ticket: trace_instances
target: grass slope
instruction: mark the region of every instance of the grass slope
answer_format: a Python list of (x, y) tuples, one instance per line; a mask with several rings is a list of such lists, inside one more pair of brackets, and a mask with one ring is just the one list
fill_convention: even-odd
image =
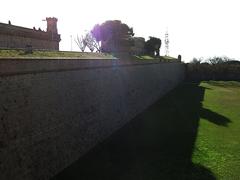
[(89, 59), (112, 59), (116, 58), (112, 56), (112, 55), (104, 53), (100, 53), (82, 52), (62, 51), (44, 51), (34, 50), (32, 54), (26, 54), (25, 55), (24, 50), (6, 50), (0, 49), (0, 58), (32, 58), (70, 58)]
[(240, 135), (240, 83), (234, 82), (218, 82), (210, 81), (199, 84), (193, 83), (184, 83), (161, 99), (105, 141), (53, 178), (56, 179), (113, 180), (157, 180), (161, 179), (166, 180), (170, 179), (197, 180), (234, 179), (240, 179), (240, 145), (239, 141)]
[(116, 57), (118, 57), (121, 59), (140, 60), (160, 60), (166, 62), (172, 62), (177, 60), (178, 59), (168, 56), (162, 56), (158, 57), (145, 55), (141, 56), (128, 56), (130, 55), (121, 56), (121, 55), (114, 57), (116, 56), (106, 53), (99, 53), (83, 52), (63, 51), (50, 51), (42, 50), (44, 51), (37, 50), (33, 50), (33, 54), (26, 54), (25, 55), (24, 50), (10, 49), (0, 49), (0, 59), (13, 58), (20, 58), (18, 59), (25, 58), (30, 58), (28, 59), (35, 58), (42, 58), (42, 59), (47, 58), (56, 59), (61, 58), (86, 59), (116, 59)]

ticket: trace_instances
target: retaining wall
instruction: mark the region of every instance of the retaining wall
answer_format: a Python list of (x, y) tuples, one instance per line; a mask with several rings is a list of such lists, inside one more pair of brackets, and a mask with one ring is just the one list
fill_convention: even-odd
[(172, 89), (184, 79), (185, 71), (185, 66), (180, 63), (161, 63), (153, 61), (146, 61), (102, 60), (32, 60), (12, 60), (0, 60), (0, 179), (8, 180), (19, 179), (29, 180), (36, 179), (48, 179), (76, 160), (94, 146), (110, 135), (159, 98)]

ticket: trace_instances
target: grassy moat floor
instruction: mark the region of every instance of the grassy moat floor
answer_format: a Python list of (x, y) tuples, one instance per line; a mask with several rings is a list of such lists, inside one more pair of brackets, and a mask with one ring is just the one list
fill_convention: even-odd
[(184, 83), (171, 92), (147, 109), (101, 144), (97, 146), (84, 156), (53, 178), (58, 180), (65, 179), (100, 180), (166, 180), (170, 179), (177, 180), (212, 180), (217, 179), (236, 180), (240, 179), (240, 83), (236, 82), (208, 81), (210, 82), (192, 83)]

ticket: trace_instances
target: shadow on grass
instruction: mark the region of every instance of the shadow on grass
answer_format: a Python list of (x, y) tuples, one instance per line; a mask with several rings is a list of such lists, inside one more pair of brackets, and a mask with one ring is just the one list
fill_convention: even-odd
[(226, 126), (229, 120), (222, 116), (209, 110), (201, 108), (205, 89), (196, 83), (185, 83), (177, 88), (161, 99), (122, 128), (101, 144), (97, 146), (84, 156), (53, 178), (58, 180), (65, 179), (98, 180), (157, 180), (161, 179), (166, 180), (171, 179), (208, 180), (212, 180), (216, 179), (211, 171), (200, 165), (192, 163), (192, 155), (199, 125), (199, 120), (201, 116), (218, 125)]
[(215, 123), (213, 124), (224, 126), (228, 126), (228, 123), (232, 122), (231, 121), (225, 117), (221, 115), (211, 111), (212, 110), (204, 109), (206, 108), (201, 108), (200, 113), (200, 117), (206, 119), (210, 122)]

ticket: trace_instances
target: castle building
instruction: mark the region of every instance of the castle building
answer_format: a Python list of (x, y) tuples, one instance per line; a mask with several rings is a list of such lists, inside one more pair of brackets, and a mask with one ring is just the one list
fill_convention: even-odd
[(46, 17), (47, 25), (47, 30), (43, 32), (40, 28), (38, 29), (34, 28), (32, 29), (18, 26), (12, 25), (10, 21), (6, 24), (4, 23), (0, 23), (0, 48), (3, 49), (20, 49), (25, 48), (31, 46), (33, 50), (34, 49), (43, 50), (59, 50), (59, 43), (61, 39), (57, 29), (57, 18), (51, 17), (47, 18)]

